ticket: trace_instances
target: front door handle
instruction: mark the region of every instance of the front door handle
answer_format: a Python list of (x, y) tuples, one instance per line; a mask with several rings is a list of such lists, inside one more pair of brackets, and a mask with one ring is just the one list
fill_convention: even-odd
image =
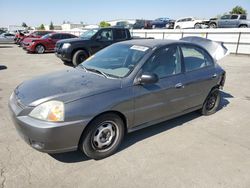
[(184, 88), (184, 85), (181, 83), (179, 83), (175, 85), (175, 88), (178, 89)]
[(217, 78), (217, 74), (216, 73), (212, 75), (212, 78)]

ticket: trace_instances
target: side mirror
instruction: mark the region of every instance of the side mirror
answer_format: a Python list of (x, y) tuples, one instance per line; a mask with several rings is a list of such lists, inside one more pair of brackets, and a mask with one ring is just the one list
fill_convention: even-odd
[(157, 83), (159, 79), (157, 75), (153, 73), (143, 73), (138, 80), (140, 85), (141, 83), (142, 85), (147, 84), (152, 84)]

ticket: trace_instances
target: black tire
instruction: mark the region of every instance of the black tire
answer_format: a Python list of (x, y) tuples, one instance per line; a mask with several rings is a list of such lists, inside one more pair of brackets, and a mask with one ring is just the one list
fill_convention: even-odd
[(195, 30), (196, 29), (201, 29), (201, 24), (197, 23), (194, 25)]
[(246, 25), (240, 25), (239, 28), (248, 28), (248, 26)]
[(75, 52), (73, 56), (73, 61), (72, 61), (74, 66), (77, 66), (81, 63), (88, 58), (88, 54), (83, 50), (79, 50)]
[(217, 88), (215, 88), (211, 90), (204, 103), (203, 104), (203, 108), (202, 106), (201, 112), (202, 114), (207, 116), (208, 115), (214, 114), (217, 111), (220, 104), (221, 98), (221, 94), (219, 89)]
[(217, 27), (216, 23), (210, 23), (209, 26), (209, 28), (217, 28)]
[(35, 47), (35, 52), (39, 54), (43, 54), (45, 51), (45, 47), (43, 45), (39, 44)]
[[(81, 138), (79, 145), (79, 149), (83, 152), (90, 158), (97, 160), (105, 158), (115, 153), (122, 141), (124, 136), (124, 131), (125, 131), (124, 127), (124, 123), (121, 118), (117, 115), (113, 113), (109, 113), (100, 116), (94, 119), (88, 126), (84, 132)], [(100, 145), (103, 144), (103, 146)], [(103, 132), (106, 131), (108, 132)], [(100, 140), (103, 139), (105, 140)]]
[(180, 26), (176, 26), (175, 29), (181, 29), (181, 27)]

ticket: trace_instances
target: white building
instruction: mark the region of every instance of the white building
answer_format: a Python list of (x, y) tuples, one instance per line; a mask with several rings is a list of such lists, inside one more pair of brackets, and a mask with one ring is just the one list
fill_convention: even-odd
[(18, 30), (25, 30), (26, 28), (21, 26), (15, 25), (9, 25), (8, 27), (8, 31), (11, 32), (16, 32)]
[[(58, 25), (52, 25), (54, 26), (54, 30), (62, 30), (62, 26)], [(45, 30), (50, 30), (50, 25), (45, 25), (44, 28), (45, 26)]]
[(69, 23), (66, 23), (61, 25), (62, 30), (68, 31), (73, 29), (76, 28), (83, 28), (84, 26), (84, 24)]

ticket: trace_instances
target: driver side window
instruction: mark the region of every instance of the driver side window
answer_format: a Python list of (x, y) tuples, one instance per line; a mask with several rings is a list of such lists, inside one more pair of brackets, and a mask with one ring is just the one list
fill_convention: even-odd
[(111, 30), (104, 30), (99, 34), (100, 40), (101, 41), (112, 41), (113, 39), (113, 34)]
[(142, 69), (143, 69), (143, 72), (155, 73), (159, 78), (163, 78), (169, 76), (181, 73), (181, 58), (179, 50), (177, 47), (178, 46), (171, 46), (162, 49), (149, 59), (149, 61), (145, 63)]

